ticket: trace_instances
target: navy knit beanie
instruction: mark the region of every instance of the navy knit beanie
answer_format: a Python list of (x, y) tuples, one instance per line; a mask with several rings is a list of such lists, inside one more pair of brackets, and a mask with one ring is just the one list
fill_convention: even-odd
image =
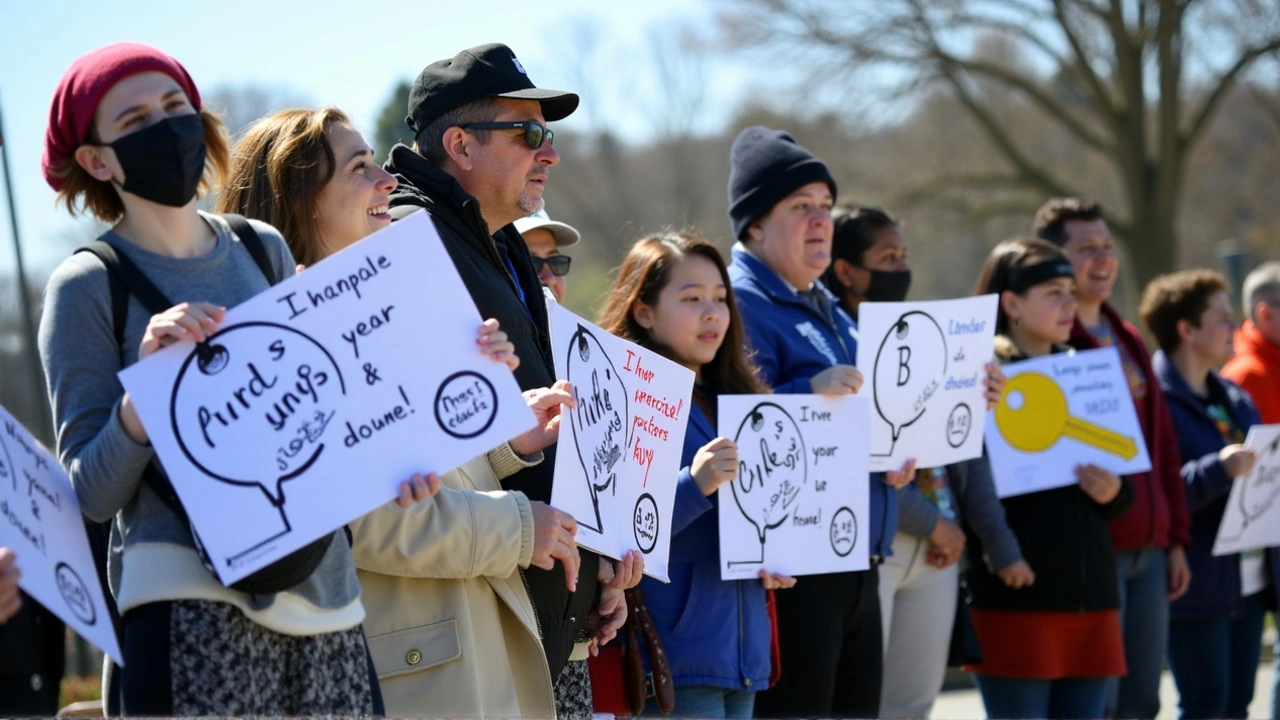
[(730, 221), (735, 238), (743, 241), (751, 224), (769, 213), (776, 204), (801, 187), (814, 182), (825, 182), (829, 186), (834, 201), (837, 191), (836, 184), (825, 164), (814, 155), (795, 142), (794, 138), (786, 132), (759, 126), (745, 128), (735, 139), (731, 153), (731, 168), (728, 187)]

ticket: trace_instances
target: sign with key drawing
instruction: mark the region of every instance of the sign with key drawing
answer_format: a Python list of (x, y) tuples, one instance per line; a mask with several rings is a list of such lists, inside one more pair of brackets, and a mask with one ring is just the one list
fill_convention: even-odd
[(1077, 483), (1074, 467), (1092, 463), (1118, 475), (1147, 471), (1152, 467), (1117, 349), (1110, 347), (1071, 354), (1059, 354), (1006, 365), (1002, 368), (1008, 379), (997, 407), (987, 417), (986, 445), (998, 496), (1008, 497)]

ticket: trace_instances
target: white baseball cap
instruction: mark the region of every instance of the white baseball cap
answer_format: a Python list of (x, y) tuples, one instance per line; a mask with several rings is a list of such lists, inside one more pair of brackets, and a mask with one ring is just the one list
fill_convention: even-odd
[(544, 210), (538, 212), (519, 219), (514, 222), (516, 230), (522, 234), (535, 229), (544, 229), (550, 232), (557, 247), (565, 247), (577, 244), (581, 238), (580, 233), (570, 225), (550, 219)]

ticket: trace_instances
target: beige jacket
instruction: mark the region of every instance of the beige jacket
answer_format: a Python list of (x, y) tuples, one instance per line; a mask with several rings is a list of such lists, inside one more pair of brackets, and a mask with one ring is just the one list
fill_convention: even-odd
[(502, 491), (499, 480), (527, 465), (505, 445), (442, 476), (443, 486), (436, 497), (405, 510), (391, 502), (350, 525), (366, 616), (364, 627), (389, 716), (492, 718), (554, 717), (554, 693), (535, 615), (519, 568), (528, 567), (533, 553), (534, 525), (530, 503), (522, 493)]

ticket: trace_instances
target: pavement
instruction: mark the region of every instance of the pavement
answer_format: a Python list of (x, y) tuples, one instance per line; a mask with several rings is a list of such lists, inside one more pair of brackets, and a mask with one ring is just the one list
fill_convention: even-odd
[[(935, 703), (931, 716), (932, 720), (954, 720), (986, 717), (980, 695), (975, 688), (944, 691)], [(1273, 677), (1273, 662), (1269, 661), (1260, 664), (1255, 685), (1254, 699), (1249, 708), (1249, 718), (1268, 718), (1270, 714), (1271, 688)], [(1166, 670), (1162, 679), (1160, 694), (1162, 706), (1157, 720), (1175, 720), (1178, 715), (1178, 696), (1171, 674)]]

